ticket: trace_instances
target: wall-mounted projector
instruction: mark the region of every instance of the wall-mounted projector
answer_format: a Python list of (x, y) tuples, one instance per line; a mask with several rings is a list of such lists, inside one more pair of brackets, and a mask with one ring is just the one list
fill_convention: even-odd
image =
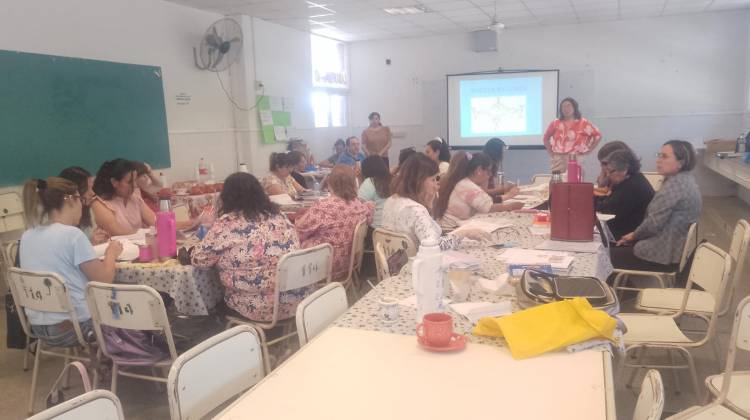
[(498, 36), (503, 31), (505, 26), (501, 23), (496, 22), (492, 22), (488, 27), (471, 32), (471, 36), (472, 50), (475, 52), (488, 52), (497, 51)]

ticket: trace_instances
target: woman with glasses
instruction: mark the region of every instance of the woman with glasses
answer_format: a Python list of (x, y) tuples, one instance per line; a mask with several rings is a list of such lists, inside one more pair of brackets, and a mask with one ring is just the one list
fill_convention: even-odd
[(543, 141), (551, 160), (551, 171), (565, 172), (567, 168), (568, 155), (572, 153), (579, 155), (586, 155), (595, 149), (602, 136), (596, 127), (581, 115), (577, 101), (569, 97), (562, 100), (559, 107), (558, 118), (551, 122), (543, 136)]
[(138, 229), (155, 225), (156, 215), (144, 202), (135, 184), (136, 176), (136, 166), (134, 162), (123, 159), (117, 159), (103, 163), (100, 168), (94, 181), (93, 189), (96, 195), (90, 204), (97, 226), (106, 231), (110, 236), (128, 235), (136, 233)]
[(94, 226), (90, 206), (92, 200), (95, 195), (93, 189), (94, 177), (85, 168), (75, 166), (67, 168), (60, 172), (59, 177), (71, 181), (76, 185), (81, 198), (82, 206), (82, 214), (78, 226), (86, 235), (94, 245), (100, 244), (106, 242), (109, 238), (109, 234), (105, 231)]
[[(95, 341), (90, 313), (86, 304), (84, 291), (88, 281), (112, 283), (115, 273), (115, 261), (122, 251), (122, 245), (115, 241), (109, 243), (102, 260), (97, 257), (91, 243), (81, 230), (77, 228), (82, 218), (82, 198), (76, 184), (66, 179), (55, 177), (51, 177), (44, 180), (33, 179), (26, 182), (23, 189), (24, 213), (28, 229), (21, 237), (19, 252), (21, 269), (52, 272), (60, 275), (65, 283), (84, 338), (91, 343)], [(26, 314), (30, 322), (33, 333), (51, 346), (71, 346), (77, 343), (77, 336), (67, 314), (26, 309)]]
[(670, 140), (664, 144), (657, 156), (656, 166), (659, 173), (665, 177), (662, 187), (657, 191), (647, 208), (644, 220), (635, 230), (622, 236), (615, 247), (610, 248), (612, 263), (615, 268), (664, 272), (673, 272), (681, 259), (682, 251), (690, 225), (698, 221), (701, 212), (702, 202), (700, 191), (690, 171), (696, 166), (696, 156), (691, 143), (679, 140)]

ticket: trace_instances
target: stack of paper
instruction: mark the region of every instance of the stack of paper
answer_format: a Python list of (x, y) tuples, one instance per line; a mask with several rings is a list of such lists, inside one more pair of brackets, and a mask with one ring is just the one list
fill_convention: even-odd
[(465, 253), (453, 250), (442, 252), (442, 268), (458, 268), (470, 270), (475, 270), (481, 268), (481, 262), (476, 258)]
[(565, 252), (553, 251), (548, 251), (518, 248), (506, 249), (498, 258), (502, 262), (509, 264), (538, 265), (542, 265), (549, 264), (555, 270), (567, 270), (574, 258)]
[(455, 303), (450, 305), (450, 308), (457, 313), (466, 317), (472, 324), (476, 324), (479, 319), (490, 316), (493, 317), (508, 315), (512, 313), (512, 303), (508, 300), (504, 300), (498, 303), (482, 302), (475, 302)]
[(513, 223), (504, 219), (495, 219), (491, 220), (483, 219), (478, 220), (476, 219), (466, 219), (468, 220), (459, 222), (460, 227), (454, 230), (454, 232), (460, 232), (466, 230), (480, 230), (490, 234), (500, 229), (507, 228), (513, 226)]
[(588, 242), (574, 242), (564, 241), (546, 240), (535, 247), (535, 249), (541, 250), (562, 251), (585, 253), (597, 253), (602, 246), (601, 240), (596, 240)]
[(273, 195), (269, 196), (270, 200), (274, 203), (280, 206), (295, 206), (300, 204), (293, 200), (290, 195), (286, 194), (279, 194), (277, 195)]
[[(123, 250), (121, 254), (117, 257), (117, 261), (133, 261), (139, 257), (139, 247), (134, 243), (125, 239), (118, 240), (123, 246)], [(109, 244), (107, 242), (102, 244), (96, 245), (93, 247), (98, 258), (103, 258), (106, 250)]]
[(116, 236), (111, 237), (111, 240), (116, 240), (122, 242), (128, 241), (133, 243), (137, 245), (145, 245), (145, 235), (151, 230), (147, 228), (142, 228), (135, 233), (130, 235), (126, 235)]

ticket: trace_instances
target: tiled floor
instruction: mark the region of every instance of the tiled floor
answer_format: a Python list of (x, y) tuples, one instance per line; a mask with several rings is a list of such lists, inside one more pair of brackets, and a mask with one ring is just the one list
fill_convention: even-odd
[[(26, 418), (25, 410), (31, 379), (31, 372), (22, 371), (23, 352), (16, 350), (8, 350), (5, 346), (5, 312), (0, 310), (0, 335), (3, 339), (0, 345), (0, 418), (9, 420)], [(742, 217), (750, 219), (750, 208), (736, 198), (707, 198), (704, 202), (704, 209), (700, 226), (700, 235), (724, 249), (728, 248), (730, 234), (737, 220)], [(142, 381), (123, 378), (119, 385), (118, 395), (123, 403), (126, 418), (152, 420), (169, 418), (167, 398), (163, 389)], [(688, 375), (681, 371), (678, 378), (682, 389), (682, 394), (676, 395), (673, 377), (667, 372), (664, 376), (666, 391), (665, 413), (675, 412), (696, 403), (692, 392)], [(622, 372), (615, 371), (615, 375), (618, 418), (623, 420), (631, 418), (642, 374), (637, 375), (636, 388), (632, 390), (625, 387)], [(43, 407), (44, 394), (61, 369), (61, 360), (46, 359), (42, 361), (36, 403), (37, 411)], [(707, 347), (692, 352), (696, 360), (700, 382), (707, 375), (720, 372), (711, 347)], [(731, 315), (722, 319), (719, 324), (719, 337), (721, 360), (725, 359), (728, 339), (731, 326)], [(737, 297), (750, 294), (750, 281), (746, 281), (750, 271), (750, 264), (746, 264), (743, 280), (737, 291)], [(750, 355), (741, 353), (737, 363), (737, 369), (750, 369)], [(218, 331), (221, 327), (217, 324), (207, 323), (201, 335), (209, 335), (212, 328)], [(80, 393), (80, 387), (75, 380), (69, 395)], [(735, 297), (735, 304), (740, 299)]]

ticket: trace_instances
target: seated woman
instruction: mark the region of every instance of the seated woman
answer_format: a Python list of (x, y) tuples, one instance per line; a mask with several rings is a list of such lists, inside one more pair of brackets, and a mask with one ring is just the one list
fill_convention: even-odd
[(369, 224), (373, 221), (374, 205), (360, 201), (357, 197), (357, 190), (355, 174), (353, 169), (345, 165), (336, 165), (327, 178), (327, 183), (331, 196), (318, 201), (308, 210), (296, 218), (295, 225), (304, 249), (323, 243), (332, 244), (334, 251), (332, 269), (332, 277), (333, 281), (343, 280), (347, 277), (354, 231), (357, 224), (365, 220)]
[(440, 137), (435, 137), (434, 139), (428, 142), (425, 148), (424, 154), (434, 161), (438, 164), (440, 178), (448, 172), (451, 156), (449, 147), (445, 141)]
[(596, 197), (596, 212), (615, 215), (614, 219), (608, 220), (607, 224), (615, 239), (619, 240), (622, 236), (633, 231), (642, 223), (646, 213), (646, 209), (654, 195), (654, 191), (650, 183), (640, 171), (640, 160), (628, 149), (620, 149), (613, 152), (605, 158), (607, 163), (606, 167), (610, 192), (608, 196)]
[(633, 231), (622, 236), (615, 247), (610, 248), (612, 264), (615, 268), (664, 272), (674, 271), (679, 263), (690, 225), (698, 221), (701, 212), (702, 202), (700, 191), (690, 171), (694, 168), (696, 161), (695, 153), (691, 143), (679, 140), (670, 140), (663, 145), (656, 161), (657, 171), (666, 178), (661, 188), (656, 192), (646, 210), (646, 215), (642, 223)]
[(493, 201), (501, 202), (503, 197), (507, 199), (517, 195), (519, 191), (517, 186), (507, 183), (500, 185), (496, 185), (497, 181), (496, 176), (498, 172), (502, 172), (502, 164), (504, 151), (506, 150), (506, 144), (499, 138), (492, 138), (484, 145), (483, 152), (493, 160), (493, 165), (490, 170), (490, 178), (486, 187), (483, 187), (488, 194), (493, 197)]
[(441, 227), (429, 214), (438, 191), (438, 166), (436, 162), (422, 153), (416, 153), (407, 159), (400, 168), (392, 183), (391, 188), (392, 195), (384, 203), (382, 227), (389, 230), (408, 234), (417, 246), (423, 242), (431, 242), (439, 245), (442, 250), (454, 249), (459, 246), (464, 236), (473, 239), (483, 239), (487, 237), (484, 233), (472, 230), (468, 230), (449, 234), (443, 236)]
[[(78, 188), (73, 182), (60, 178), (52, 177), (45, 180), (30, 180), (25, 183), (23, 191), (24, 201), (24, 212), (29, 229), (23, 233), (20, 243), (20, 268), (29, 270), (53, 272), (59, 274), (65, 283), (84, 337), (89, 342), (96, 341), (90, 314), (85, 298), (85, 286), (90, 281), (111, 283), (115, 275), (115, 261), (122, 251), (122, 244), (115, 241), (109, 243), (102, 261), (97, 257), (91, 243), (81, 230), (77, 228), (82, 218), (82, 204)], [(50, 345), (68, 347), (76, 345), (78, 341), (74, 330), (66, 314), (39, 311), (27, 309), (26, 314), (30, 322), (33, 333)]]
[(450, 169), (447, 175), (441, 180), (438, 198), (436, 202), (433, 215), (439, 222), (444, 231), (449, 231), (458, 227), (460, 221), (468, 219), (479, 213), (483, 213), (518, 210), (524, 206), (519, 202), (507, 204), (493, 204), (493, 198), (482, 189), (491, 177), (492, 159), (484, 153), (474, 153), (469, 160), (466, 152), (461, 151), (456, 153), (451, 161)]
[(361, 184), (358, 191), (358, 196), (362, 201), (373, 202), (375, 207), (373, 219), (370, 225), (373, 229), (381, 226), (382, 220), (383, 207), (386, 199), (390, 196), (390, 185), (392, 177), (383, 159), (378, 159), (378, 156), (369, 156), (363, 161), (362, 170), (362, 176), (364, 180)]
[(337, 139), (334, 145), (334, 154), (319, 163), (321, 167), (331, 168), (336, 165), (338, 161), (345, 152), (346, 150), (346, 142), (342, 139)]
[(306, 160), (304, 154), (299, 151), (292, 151), (288, 153), (289, 160), (291, 163), (292, 171), (290, 175), (294, 180), (298, 184), (304, 189), (308, 188), (306, 179), (300, 172), (304, 172), (307, 166)]
[(93, 188), (96, 195), (91, 204), (95, 221), (98, 227), (106, 231), (110, 236), (129, 235), (137, 232), (139, 228), (154, 226), (156, 217), (154, 213), (144, 202), (135, 186), (136, 168), (134, 162), (123, 159), (116, 159), (104, 163), (97, 173)]
[[(221, 202), (220, 215), (201, 242), (196, 247), (192, 257), (192, 265), (199, 267), (217, 267), (220, 280), (225, 287), (224, 301), (228, 307), (248, 319), (255, 321), (271, 321), (273, 314), (276, 269), (279, 260), (283, 255), (300, 248), (298, 236), (292, 225), (265, 193), (257, 179), (252, 174), (237, 172), (227, 178), (220, 196)], [(278, 319), (284, 319), (294, 316), (298, 302), (312, 292), (312, 287), (281, 293)]]
[(597, 181), (596, 185), (605, 195), (608, 191), (609, 184), (609, 179), (607, 167), (608, 162), (606, 158), (612, 153), (618, 150), (626, 150), (632, 152), (629, 146), (625, 143), (621, 141), (615, 140), (603, 144), (597, 153), (597, 158), (600, 164), (600, 173), (597, 177)]
[(291, 176), (293, 164), (291, 157), (288, 153), (272, 153), (270, 157), (269, 168), (271, 172), (261, 179), (261, 183), (267, 195), (272, 195), (287, 194), (293, 198), (297, 198), (299, 194), (306, 190), (305, 188), (298, 184)]
[(141, 196), (144, 202), (152, 211), (157, 212), (158, 210), (159, 200), (158, 193), (164, 186), (158, 176), (146, 162), (134, 162), (136, 169), (136, 187), (140, 190)]
[(408, 158), (417, 153), (413, 146), (399, 150), (398, 165), (389, 169), (392, 176), (394, 176), (398, 173), (399, 169), (404, 163)]
[(105, 242), (110, 238), (107, 232), (94, 226), (90, 206), (94, 196), (93, 188), (94, 178), (87, 170), (81, 167), (74, 166), (67, 168), (60, 172), (59, 177), (71, 181), (77, 186), (80, 197), (81, 195), (82, 210), (82, 214), (78, 228), (82, 230), (94, 245), (100, 244)]

